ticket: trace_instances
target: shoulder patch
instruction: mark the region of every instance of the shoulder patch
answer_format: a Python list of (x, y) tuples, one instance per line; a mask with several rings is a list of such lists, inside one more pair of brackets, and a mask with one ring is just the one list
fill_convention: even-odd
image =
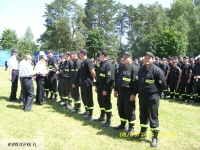
[(162, 80), (159, 80), (159, 84), (162, 84)]
[(107, 74), (108, 75), (110, 76), (111, 75), (111, 71), (108, 71)]

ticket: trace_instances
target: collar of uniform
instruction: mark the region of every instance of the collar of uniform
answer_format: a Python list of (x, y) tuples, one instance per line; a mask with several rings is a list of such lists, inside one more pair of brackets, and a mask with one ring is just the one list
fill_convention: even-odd
[(130, 70), (132, 65), (132, 63), (128, 66), (124, 65), (127, 70)]
[(153, 63), (147, 68), (145, 65), (146, 70), (149, 71), (151, 70), (154, 64)]

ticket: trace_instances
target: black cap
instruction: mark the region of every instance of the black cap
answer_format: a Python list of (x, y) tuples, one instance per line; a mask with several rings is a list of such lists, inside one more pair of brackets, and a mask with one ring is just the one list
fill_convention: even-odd
[(189, 59), (189, 57), (187, 56), (185, 56), (184, 59)]
[(161, 60), (165, 61), (168, 59), (164, 58)]
[(116, 57), (112, 57), (112, 59), (116, 59)]
[(46, 52), (50, 53), (53, 53), (53, 50), (49, 50)]
[(109, 53), (105, 50), (103, 50), (99, 53), (105, 56), (109, 55), (107, 54)]
[(68, 51), (67, 51), (63, 54), (68, 55), (72, 54)]
[(70, 54), (77, 54), (77, 52), (75, 51), (71, 51)]
[(155, 58), (154, 54), (151, 52), (146, 52), (145, 55), (148, 55), (154, 58)]
[(178, 59), (177, 55), (176, 57), (175, 55), (174, 59)]
[(18, 53), (18, 51), (19, 50), (16, 49), (12, 50), (12, 52), (13, 54), (13, 52)]
[(83, 49), (79, 51), (81, 52), (79, 53), (85, 54), (83, 55), (87, 55), (87, 50)]
[(131, 52), (125, 52), (124, 55), (127, 55), (132, 57), (132, 56)]

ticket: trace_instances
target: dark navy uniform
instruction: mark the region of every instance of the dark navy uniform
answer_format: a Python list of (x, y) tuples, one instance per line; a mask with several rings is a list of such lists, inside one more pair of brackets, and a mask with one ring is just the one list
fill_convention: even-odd
[[(100, 118), (97, 119), (97, 121), (103, 121), (105, 117), (105, 113), (106, 115), (106, 123), (102, 126), (109, 126), (110, 124), (111, 115), (112, 111), (111, 94), (111, 92), (113, 87), (114, 79), (114, 69), (112, 64), (111, 61), (107, 60), (103, 61), (105, 62), (101, 62), (97, 71), (97, 83), (96, 81), (97, 95), (98, 103), (101, 111)], [(107, 95), (103, 96), (105, 95), (102, 94), (104, 90), (105, 91), (107, 92)]]
[[(151, 64), (147, 69), (146, 65), (140, 68), (138, 74), (138, 84), (139, 85), (134, 88), (134, 95), (136, 95), (136, 93), (139, 93), (139, 103), (140, 109), (139, 107), (140, 113), (140, 121), (141, 131), (139, 135), (144, 134), (146, 135), (147, 127), (148, 127), (148, 123), (150, 120), (150, 128), (153, 133), (153, 135), (152, 144), (154, 141), (153, 142), (154, 137), (157, 141), (157, 137), (159, 130), (159, 126), (158, 111), (160, 95), (165, 88), (166, 86), (166, 80), (163, 72), (160, 68), (153, 64)], [(153, 53), (149, 52), (145, 54), (153, 57)], [(150, 146), (157, 146), (157, 142), (152, 145)]]
[(63, 74), (64, 72), (64, 68), (65, 66), (64, 65), (65, 61), (61, 61), (63, 62), (60, 62), (58, 70), (59, 74), (58, 72), (58, 80), (59, 78), (58, 87), (58, 92), (60, 97), (60, 101), (59, 101), (62, 106), (61, 102), (62, 103), (65, 104), (64, 101), (65, 97), (64, 99), (64, 82), (63, 78), (64, 78)]
[(194, 99), (194, 103), (199, 102), (200, 102), (199, 100), (200, 96), (198, 95), (199, 93), (198, 94), (200, 87), (200, 64), (198, 61), (197, 65), (196, 63), (193, 70), (194, 80), (194, 95), (193, 93)]
[(76, 85), (74, 89), (73, 87), (71, 90), (71, 94), (74, 101), (74, 108), (75, 112), (79, 112), (81, 108), (81, 101), (79, 89), (80, 85), (80, 80), (76, 80), (79, 69), (80, 71), (82, 61), (78, 58), (77, 59), (73, 61), (73, 65), (71, 71), (71, 83)]
[(120, 119), (121, 119), (121, 123), (118, 127), (114, 127), (114, 129), (124, 129), (127, 121), (129, 122), (129, 131), (133, 130), (136, 119), (135, 110), (135, 101), (130, 101), (131, 94), (132, 96), (133, 94), (133, 88), (134, 84), (136, 84), (138, 77), (138, 68), (133, 62), (128, 66), (122, 65), (121, 68), (119, 68), (118, 76), (116, 80), (115, 91), (117, 91), (118, 95), (117, 102), (118, 111)]
[(169, 83), (170, 93), (170, 97), (172, 100), (175, 94), (175, 98), (178, 98), (179, 96), (178, 88), (178, 84), (180, 72), (180, 68), (178, 66), (176, 67), (172, 66), (170, 69), (169, 76)]
[(53, 71), (58, 69), (58, 66), (56, 58), (54, 56), (50, 58), (49, 57), (47, 64), (48, 62), (48, 67), (50, 70), (49, 74), (48, 75), (48, 81), (49, 91), (51, 94), (50, 99), (53, 99), (53, 94), (56, 96), (54, 97), (56, 100), (57, 96), (57, 93), (58, 95), (57, 90), (57, 76), (55, 71)]
[[(187, 100), (190, 101), (191, 93), (191, 78), (190, 73), (192, 70), (192, 68), (190, 64), (183, 64), (181, 68), (182, 71), (180, 84), (181, 90), (180, 89), (182, 98), (183, 101)], [(190, 83), (187, 82), (190, 81)]]
[(86, 110), (85, 114), (88, 114), (88, 116), (92, 116), (93, 114), (94, 105), (93, 100), (93, 91), (92, 93), (93, 80), (91, 75), (90, 70), (94, 69), (94, 65), (93, 64), (90, 60), (90, 59), (87, 58), (82, 62), (81, 67), (78, 73), (78, 77), (80, 78), (81, 86), (81, 95), (84, 106)]

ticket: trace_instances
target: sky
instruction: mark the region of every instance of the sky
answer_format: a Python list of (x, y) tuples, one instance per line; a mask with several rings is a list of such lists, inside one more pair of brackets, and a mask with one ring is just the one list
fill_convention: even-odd
[[(45, 11), (45, 4), (49, 4), (55, 0), (0, 0), (0, 37), (5, 29), (11, 29), (16, 31), (18, 38), (21, 38), (24, 34), (28, 26), (29, 27), (30, 27), (34, 36), (35, 40), (39, 38), (41, 34), (45, 32), (45, 25), (44, 27), (45, 20), (43, 16)], [(116, 0), (116, 2), (120, 2), (124, 4), (128, 5), (132, 4), (136, 8), (140, 3), (147, 4), (153, 4), (156, 0)], [(170, 7), (171, 5), (174, 0), (157, 0), (158, 3), (159, 3), (164, 7)], [(86, 0), (76, 0), (78, 4), (82, 5), (84, 7)]]

